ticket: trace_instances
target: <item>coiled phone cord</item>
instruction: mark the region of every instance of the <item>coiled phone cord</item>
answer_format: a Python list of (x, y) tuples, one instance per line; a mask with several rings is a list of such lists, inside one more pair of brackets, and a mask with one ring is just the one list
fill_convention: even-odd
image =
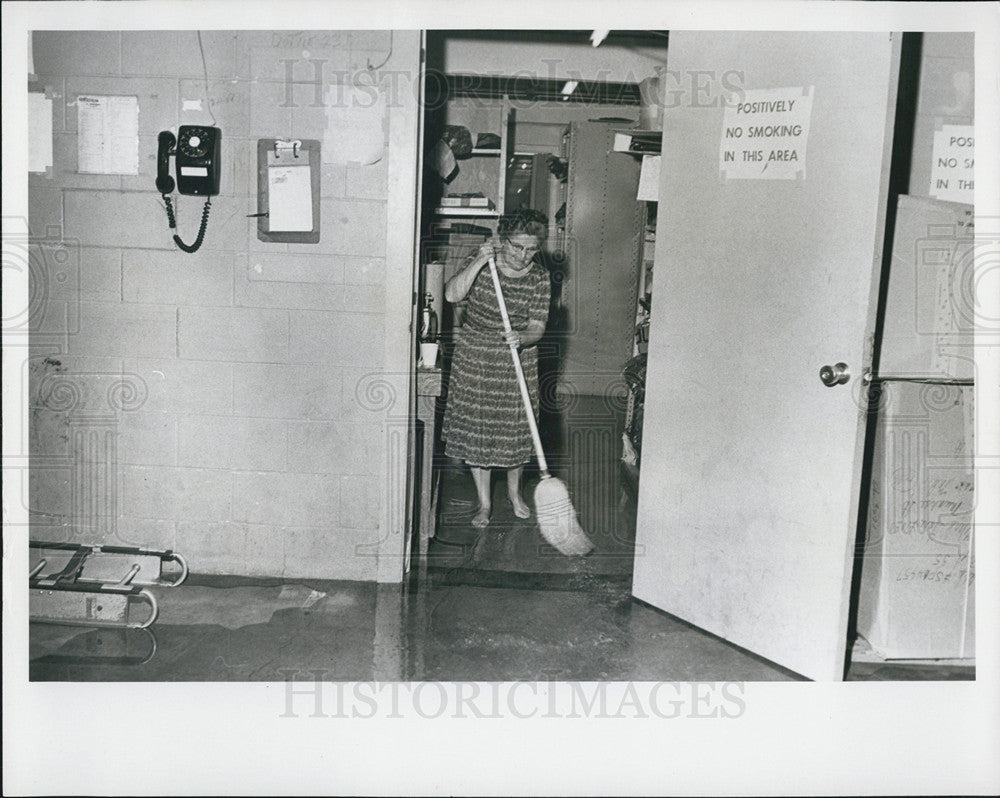
[[(211, 198), (207, 196), (203, 209), (199, 231), (193, 244), (189, 245), (185, 244), (179, 236), (175, 232), (173, 239), (178, 248), (187, 253), (194, 253), (199, 249), (203, 241), (206, 230), (211, 207)], [(171, 196), (167, 194), (161, 194), (165, 204), (169, 226), (172, 230), (176, 230), (177, 226)]]

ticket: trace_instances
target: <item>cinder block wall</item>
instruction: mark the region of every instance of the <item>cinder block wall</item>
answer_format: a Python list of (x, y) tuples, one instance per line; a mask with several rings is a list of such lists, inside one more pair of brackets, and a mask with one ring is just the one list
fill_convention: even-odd
[[(34, 78), (54, 100), (54, 167), (30, 178), (29, 219), (32, 242), (31, 356), (29, 366), (32, 538), (148, 546), (181, 551), (194, 572), (369, 580), (378, 576), (377, 544), (385, 539), (387, 507), (399, 494), (387, 428), (406, 411), (405, 381), (393, 385), (393, 407), (381, 395), (395, 342), (406, 342), (409, 309), (393, 302), (410, 292), (411, 263), (386, 264), (392, 235), (389, 163), (414, 161), (415, 133), (393, 134), (393, 114), (414, 114), (417, 63), (413, 32), (203, 32), (204, 69), (196, 31), (155, 32), (36, 32), (33, 36)], [(395, 72), (383, 132), (387, 147), (381, 162), (366, 166), (323, 164), (321, 241), (314, 246), (261, 243), (256, 236), (257, 138), (323, 138), (328, 113), (320, 98), (328, 85), (361, 74), (372, 84)], [(157, 132), (184, 124), (211, 124), (208, 101), (223, 135), (221, 196), (215, 197), (204, 245), (193, 256), (175, 249), (155, 181)], [(139, 97), (139, 175), (82, 175), (77, 168), (77, 97), (83, 93)], [(203, 199), (177, 195), (179, 234), (189, 243), (196, 237)]]

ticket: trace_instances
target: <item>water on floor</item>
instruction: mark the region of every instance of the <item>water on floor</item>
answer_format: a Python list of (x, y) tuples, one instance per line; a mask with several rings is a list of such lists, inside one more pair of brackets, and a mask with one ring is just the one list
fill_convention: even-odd
[[(278, 681), (303, 678), (336, 681), (607, 681), (786, 681), (799, 677), (631, 598), (628, 579), (598, 574), (515, 574), (508, 572), (431, 573), (419, 588), (346, 582), (256, 580), (193, 576), (179, 588), (154, 588), (161, 607), (160, 619), (147, 630), (92, 629), (32, 623), (30, 633), (30, 679), (87, 681)], [(974, 679), (974, 667), (859, 663), (848, 674), (849, 679)]]
[(148, 630), (87, 629), (32, 624), (30, 678), (41, 680), (231, 681), (274, 680), (317, 676), (325, 680), (479, 680), (735, 680), (790, 679), (795, 677), (630, 599), (627, 580), (586, 575), (500, 586), (509, 574), (493, 580), (483, 571), (481, 584), (450, 584), (447, 575), (429, 577), (431, 584), (416, 589), (360, 583), (313, 582), (297, 583), (194, 577), (177, 589), (155, 589), (161, 608), (160, 619)]
[[(576, 407), (576, 423), (547, 428), (552, 471), (567, 483), (582, 525), (596, 548), (587, 558), (564, 558), (542, 539), (534, 518), (517, 519), (505, 497), (503, 477), (496, 478), (491, 524), (482, 531), (470, 527), (476, 498), (469, 473), (460, 465), (441, 460), (440, 518), (437, 537), (424, 564), (415, 566), (406, 585), (205, 576), (194, 574), (179, 588), (153, 588), (161, 610), (157, 622), (147, 630), (95, 629), (32, 623), (29, 638), (31, 680), (128, 681), (279, 681), (295, 679), (334, 681), (790, 681), (800, 677), (630, 597), (635, 497), (623, 488), (615, 455), (622, 425), (621, 408), (599, 399)], [(851, 666), (848, 679), (972, 679), (976, 670), (960, 665), (860, 662)], [(526, 497), (538, 475), (527, 474)]]

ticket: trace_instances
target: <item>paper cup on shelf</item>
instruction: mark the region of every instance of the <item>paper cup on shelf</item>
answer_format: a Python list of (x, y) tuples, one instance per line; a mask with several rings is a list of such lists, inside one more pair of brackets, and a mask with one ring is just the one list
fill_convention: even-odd
[(420, 342), (420, 360), (423, 366), (427, 368), (435, 368), (437, 360), (439, 343), (434, 342)]

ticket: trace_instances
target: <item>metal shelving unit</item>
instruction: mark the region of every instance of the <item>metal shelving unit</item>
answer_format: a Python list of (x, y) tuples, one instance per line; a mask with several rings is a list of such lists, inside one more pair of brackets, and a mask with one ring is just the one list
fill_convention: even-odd
[(434, 212), (437, 216), (460, 217), (475, 217), (498, 218), (500, 214), (498, 210), (486, 208), (468, 207), (437, 207)]
[[(471, 158), (497, 158), (497, 166), (495, 182), (488, 185), (476, 185), (475, 189), (494, 202), (494, 208), (473, 207), (439, 206), (434, 209), (434, 214), (439, 217), (461, 218), (496, 219), (504, 213), (507, 173), (506, 166), (513, 154), (514, 136), (516, 121), (516, 112), (505, 95), (499, 103), (500, 148), (474, 148), (471, 152)], [(453, 120), (460, 124), (464, 121), (457, 109)], [(463, 161), (459, 161), (459, 173), (462, 169)], [(473, 188), (472, 184), (464, 184), (464, 188)]]

